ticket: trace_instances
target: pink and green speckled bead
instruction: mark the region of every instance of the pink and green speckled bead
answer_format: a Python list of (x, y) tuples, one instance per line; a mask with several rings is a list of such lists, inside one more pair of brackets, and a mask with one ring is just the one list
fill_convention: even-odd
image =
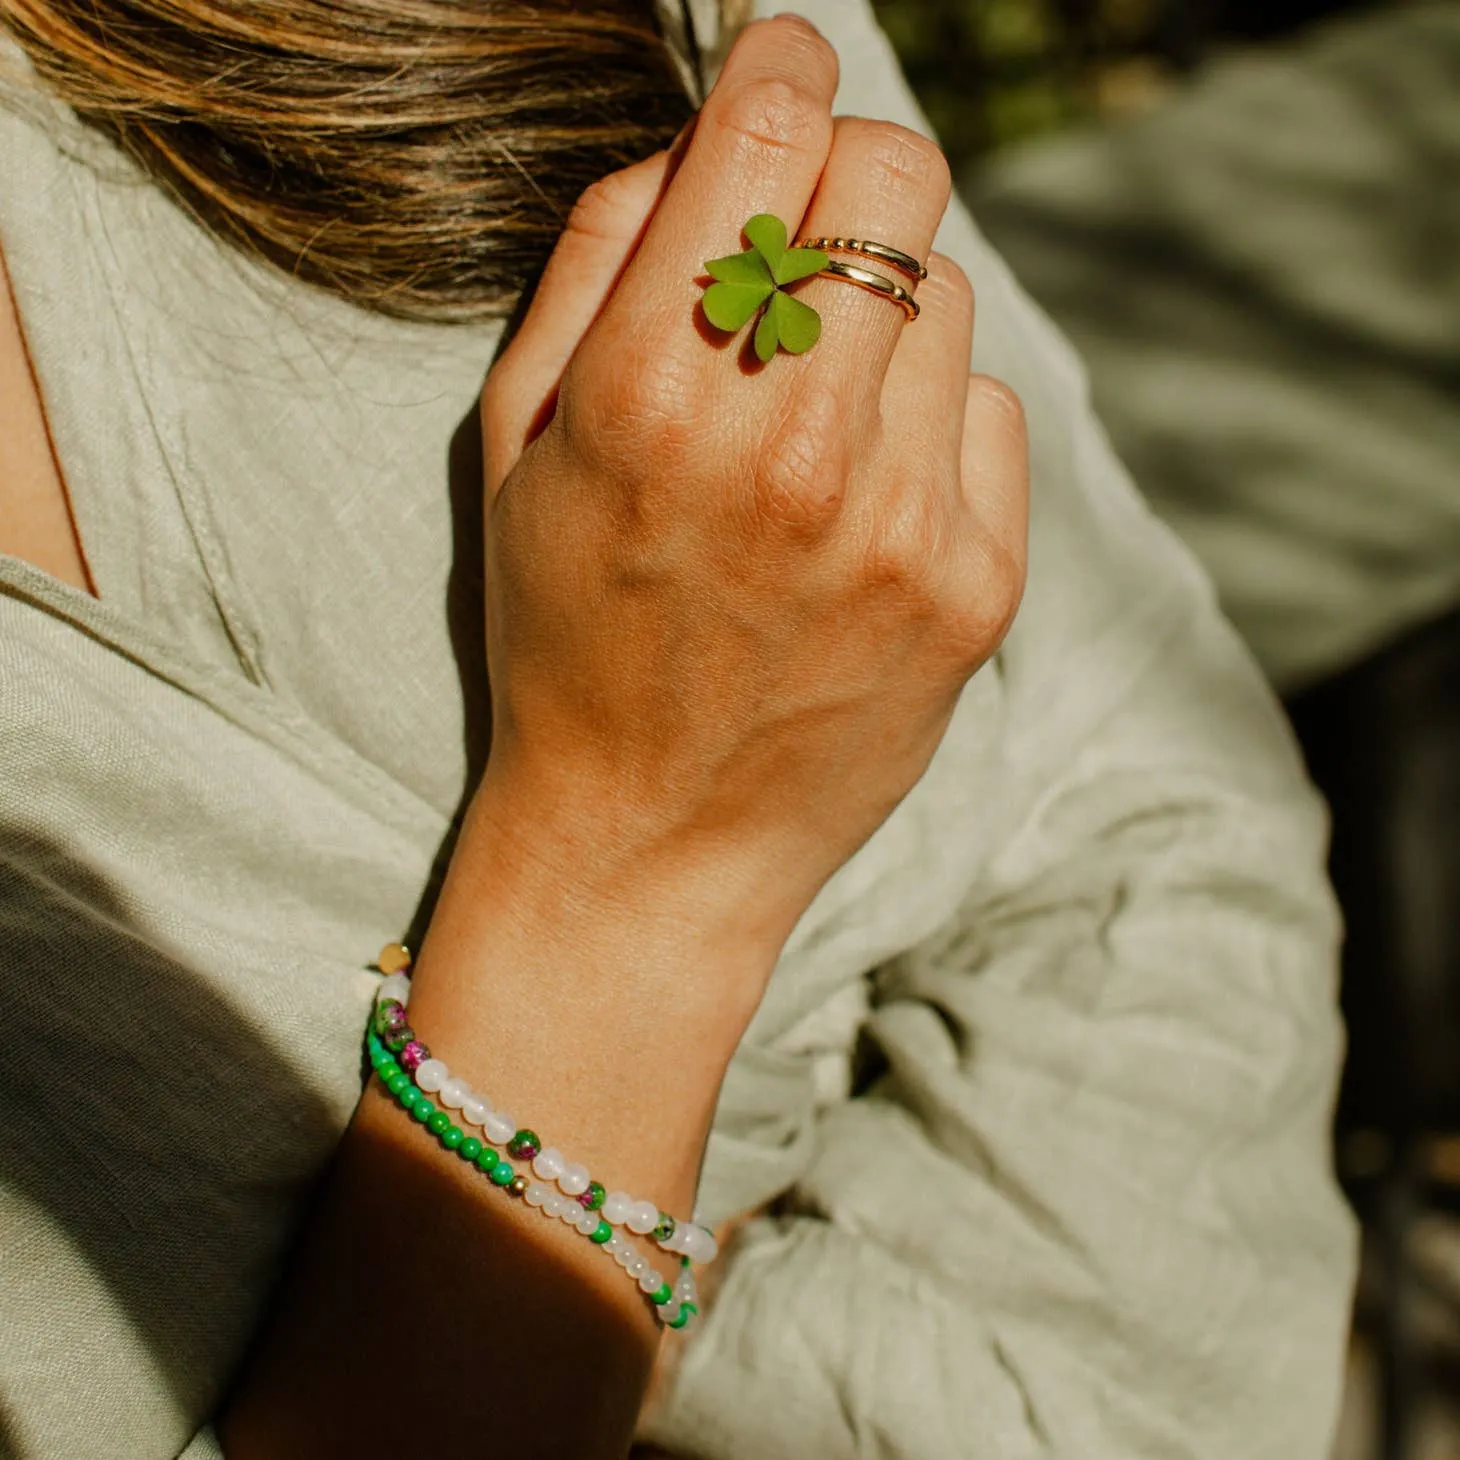
[(531, 1161), (541, 1152), (542, 1144), (536, 1133), (528, 1129), (519, 1129), (507, 1144), (506, 1149), (509, 1155), (515, 1159)]

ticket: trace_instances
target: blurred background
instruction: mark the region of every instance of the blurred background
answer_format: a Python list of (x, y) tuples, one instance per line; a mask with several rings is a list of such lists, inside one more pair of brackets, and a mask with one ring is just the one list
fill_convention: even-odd
[(1313, 774), (1334, 807), (1333, 873), (1349, 926), (1342, 981), (1351, 1048), (1335, 1133), (1337, 1165), (1366, 1232), (1346, 1409), (1334, 1460), (1460, 1460), (1460, 0), (874, 0), (980, 226), (1085, 357), (1096, 408), (1145, 496), (1203, 560), (1229, 613), (1287, 704)]

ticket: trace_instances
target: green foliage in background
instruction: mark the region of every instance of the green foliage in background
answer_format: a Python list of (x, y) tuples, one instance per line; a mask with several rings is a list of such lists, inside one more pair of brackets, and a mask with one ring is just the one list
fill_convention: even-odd
[(1121, 95), (1139, 87), (1160, 69), (1149, 58), (1148, 43), (1157, 26), (1161, 0), (873, 0), (880, 19), (901, 56), (906, 70), (957, 171), (997, 148), (1122, 109)]

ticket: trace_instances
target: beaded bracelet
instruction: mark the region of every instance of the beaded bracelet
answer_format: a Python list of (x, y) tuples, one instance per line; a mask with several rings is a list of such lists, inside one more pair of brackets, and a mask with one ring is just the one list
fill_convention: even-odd
[[(544, 1213), (574, 1226), (616, 1260), (654, 1304), (665, 1325), (681, 1329), (698, 1310), (696, 1286), (690, 1263), (712, 1261), (718, 1249), (712, 1233), (694, 1223), (679, 1222), (650, 1203), (619, 1192), (609, 1192), (581, 1166), (568, 1163), (554, 1147), (545, 1149), (534, 1131), (520, 1128), (434, 1058), (406, 1022), (405, 1007), (410, 995), (409, 954), (401, 945), (387, 945), (377, 964), (387, 975), (380, 986), (366, 1044), (371, 1064), (394, 1097), (444, 1145), (483, 1171), (494, 1184)], [(672, 1286), (613, 1228), (620, 1224), (637, 1235), (650, 1235), (661, 1249), (680, 1257), (680, 1270)], [(460, 1112), (463, 1124), (481, 1127), (486, 1140), (468, 1134), (426, 1096), (439, 1093), (443, 1104)], [(508, 1156), (530, 1162), (540, 1180), (532, 1181), (497, 1153), (494, 1146), (504, 1147)]]

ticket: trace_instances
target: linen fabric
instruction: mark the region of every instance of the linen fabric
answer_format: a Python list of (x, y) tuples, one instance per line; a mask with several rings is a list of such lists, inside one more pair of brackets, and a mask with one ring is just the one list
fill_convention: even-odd
[(1090, 367), (1098, 413), (1155, 509), (1196, 552), (1218, 587), (1223, 606), (1279, 690), (1289, 694), (1311, 686), (1460, 603), (1460, 109), (1454, 104), (1460, 56), (1460, 9), (1444, 0), (1373, 7), (1313, 30), (1282, 50), (1224, 57), (1152, 114), (1123, 127), (1016, 150), (976, 180), (980, 221), (1027, 286), (1074, 340)]
[[(1322, 871), (1325, 825), (1278, 711), (1191, 559), (1143, 507), (1088, 411), (1081, 367), (955, 205), (939, 239), (979, 289), (977, 365), (1018, 388), (1030, 415), (1035, 480), (1030, 588), (1006, 648), (970, 684), (930, 769), (866, 846), (830, 881), (795, 930), (727, 1077), (703, 1171), (699, 1213), (710, 1221), (783, 1197), (782, 1211), (749, 1224), (650, 1431), (659, 1444), (704, 1460), (1015, 1460), (1319, 1460), (1335, 1416), (1354, 1249), (1352, 1225), (1328, 1170), (1327, 1127), (1341, 1042), (1334, 997), (1335, 913)], [(479, 500), (466, 421), (498, 332), (407, 325), (369, 317), (227, 252), (21, 79), (0, 114), (0, 236), (100, 601), (0, 558), (0, 1271), (0, 1451), (68, 1459), (218, 1455), (208, 1420), (256, 1322), (304, 1201), (358, 1099), (374, 951), (420, 920), (480, 745)], [(843, 57), (842, 109), (924, 125), (861, 0), (812, 0), (805, 7)], [(852, 1096), (852, 1052), (859, 1039), (879, 1052), (884, 1072)]]

